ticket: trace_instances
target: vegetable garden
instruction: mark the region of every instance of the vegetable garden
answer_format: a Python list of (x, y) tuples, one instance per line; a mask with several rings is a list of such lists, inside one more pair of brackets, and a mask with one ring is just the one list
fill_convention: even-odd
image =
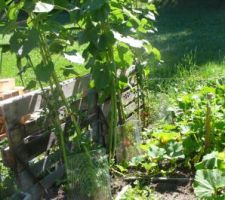
[(27, 94), (0, 101), (0, 114), (4, 117), (6, 128), (6, 139), (0, 140), (1, 155), (0, 160), (0, 199), (74, 199), (89, 200), (128, 199), (225, 199), (225, 80), (222, 74), (215, 79), (205, 80), (160, 80), (152, 79), (152, 68), (163, 63), (159, 50), (151, 44), (151, 35), (157, 31), (154, 22), (158, 13), (156, 7), (151, 1), (143, 0), (63, 0), (27, 1), (0, 0), (0, 33), (5, 40), (1, 44), (1, 70), (5, 70), (2, 64), (8, 62), (5, 58), (9, 55), (14, 56), (18, 72), (16, 81), (24, 85)]

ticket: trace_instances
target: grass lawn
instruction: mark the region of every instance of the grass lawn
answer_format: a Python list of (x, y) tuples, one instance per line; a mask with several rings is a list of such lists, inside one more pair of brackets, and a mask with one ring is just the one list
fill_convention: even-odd
[(194, 74), (195, 77), (210, 78), (225, 75), (225, 3), (218, 0), (214, 1), (206, 0), (191, 0), (189, 1), (178, 1), (178, 3), (171, 3), (175, 1), (167, 1), (167, 5), (161, 5), (159, 8), (159, 15), (156, 21), (156, 25), (158, 32), (150, 38), (151, 42), (161, 51), (163, 62), (161, 65), (155, 67), (154, 72), (151, 76), (158, 77), (172, 77), (176, 75), (183, 75), (184, 69), (188, 69), (195, 72), (188, 75)]
[[(156, 34), (151, 35), (150, 40), (160, 51), (164, 62), (159, 65), (152, 66), (152, 77), (159, 77), (170, 78), (172, 77), (199, 78), (207, 79), (225, 75), (225, 3), (220, 0), (211, 1), (209, 0), (191, 0), (187, 1), (177, 0), (164, 0), (162, 5), (158, 7), (159, 14), (155, 24), (158, 30)], [(16, 65), (16, 61), (15, 56), (10, 53), (6, 53), (3, 57), (1, 78), (16, 76), (17, 84), (21, 85), (20, 77), (16, 75), (18, 71)], [(55, 69), (60, 73), (62, 67), (71, 64), (61, 56), (54, 56)], [(34, 74), (28, 70), (24, 77), (25, 83), (27, 83), (34, 78)], [(32, 51), (31, 57), (36, 65), (40, 62), (37, 51)], [(88, 73), (82, 66), (75, 66), (75, 68), (83, 74)], [(2, 39), (0, 35), (0, 44), (8, 41), (8, 38)], [(61, 79), (66, 79), (66, 77), (61, 76)], [(215, 1), (221, 2), (223, 3), (215, 3)]]

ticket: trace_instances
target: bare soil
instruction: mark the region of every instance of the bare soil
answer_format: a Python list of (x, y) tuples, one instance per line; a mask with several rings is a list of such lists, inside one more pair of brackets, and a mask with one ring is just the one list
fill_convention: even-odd
[[(192, 181), (188, 180), (188, 177), (193, 177), (193, 175), (191, 171), (183, 171), (185, 170), (180, 171), (178, 170), (171, 178), (171, 179), (164, 180), (166, 179), (157, 179), (157, 178), (150, 181), (148, 178), (142, 180), (143, 183), (154, 191), (156, 199), (154, 200), (196, 200), (192, 186)], [(112, 185), (111, 184), (112, 191), (112, 195), (115, 197), (127, 184), (132, 185), (135, 180), (126, 180), (125, 181), (123, 177), (116, 176), (112, 176), (112, 181), (111, 179)], [(63, 189), (64, 188), (57, 188), (56, 186), (54, 187), (48, 191), (48, 195), (47, 195), (41, 200), (66, 200), (66, 194)]]
[[(144, 185), (150, 187), (154, 192), (156, 199), (154, 200), (196, 200), (196, 199), (192, 186), (192, 182), (194, 175), (193, 171), (181, 168), (182, 169), (177, 169), (177, 171), (167, 179), (156, 177), (151, 180), (147, 177), (141, 180)], [(129, 180), (125, 181), (122, 177), (113, 177), (112, 180), (112, 192), (113, 196), (116, 196), (127, 184), (132, 185), (135, 180)]]
[(178, 182), (174, 181), (172, 182), (169, 181), (165, 182), (161, 182), (154, 185), (153, 188), (155, 189), (156, 197), (157, 195), (157, 200), (195, 200), (196, 198), (194, 194), (193, 189), (191, 185), (193, 183), (189, 182)]

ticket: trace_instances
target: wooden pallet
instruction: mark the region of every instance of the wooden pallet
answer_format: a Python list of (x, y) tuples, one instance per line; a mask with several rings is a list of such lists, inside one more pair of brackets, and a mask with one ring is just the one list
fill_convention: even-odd
[[(15, 79), (13, 78), (8, 78), (4, 79), (0, 79), (0, 101), (13, 97), (20, 95), (22, 95), (24, 92), (24, 87), (16, 87), (15, 84)], [(6, 136), (6, 132), (5, 119), (1, 114), (0, 117), (0, 140), (4, 139)]]
[[(0, 102), (0, 114), (4, 115), (6, 123), (7, 135), (9, 146), (2, 150), (2, 156), (5, 165), (13, 169), (17, 176), (17, 182), (19, 183), (20, 189), (31, 194), (34, 200), (39, 200), (43, 189), (40, 184), (47, 189), (64, 175), (64, 169), (61, 160), (61, 156), (57, 148), (56, 144), (52, 146), (44, 172), (43, 171), (43, 164), (46, 160), (42, 157), (46, 152), (50, 136), (52, 133), (52, 123), (49, 118), (42, 114), (43, 109), (47, 106), (40, 90), (36, 90), (17, 97), (11, 98)], [(100, 139), (103, 140), (108, 137), (107, 127), (105, 123), (102, 123), (101, 115), (99, 115), (99, 109), (107, 122), (111, 106), (110, 98), (100, 105), (97, 100), (97, 93), (89, 88), (90, 82), (90, 75), (82, 77), (68, 80), (61, 83), (62, 90), (66, 98), (74, 97), (77, 94), (81, 94), (80, 99), (74, 100), (71, 104), (78, 113), (82, 113), (85, 118), (79, 118), (80, 127), (86, 130), (92, 127), (94, 133), (99, 133), (92, 138), (100, 137)], [(134, 92), (136, 83), (131, 78), (129, 83), (134, 87), (132, 89), (126, 88), (121, 95), (125, 113), (127, 118), (135, 114), (140, 105), (136, 103), (137, 93)], [(65, 107), (60, 107), (59, 112), (62, 130), (66, 127), (67, 117), (65, 114)], [(39, 184), (34, 180), (33, 176), (39, 180)], [(49, 91), (49, 86), (44, 90)]]

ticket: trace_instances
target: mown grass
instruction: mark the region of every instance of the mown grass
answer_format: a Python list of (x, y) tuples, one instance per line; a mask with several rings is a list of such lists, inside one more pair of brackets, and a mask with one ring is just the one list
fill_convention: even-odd
[[(225, 5), (224, 1), (218, 0), (213, 1), (209, 0), (191, 0), (187, 1), (183, 0), (155, 0), (162, 3), (158, 6), (159, 17), (158, 15), (155, 25), (158, 29), (157, 33), (150, 36), (150, 41), (161, 51), (163, 63), (152, 66), (152, 72), (151, 77), (156, 78), (178, 78), (199, 78), (206, 79), (210, 77), (212, 78), (225, 75), (225, 9)], [(7, 53), (3, 56), (2, 67), (2, 73), (0, 74), (0, 78), (11, 77), (15, 77), (16, 75), (17, 85), (22, 83), (17, 75), (18, 71), (16, 65), (15, 54)], [(57, 72), (61, 75), (61, 67), (71, 64), (61, 56), (54, 56), (54, 61)], [(35, 78), (32, 71), (28, 70), (24, 76), (25, 83), (27, 83)], [(38, 55), (38, 51), (33, 51), (31, 56), (35, 64), (40, 63), (40, 58)], [(87, 72), (82, 66), (75, 66), (75, 69), (83, 74)], [(6, 42), (8, 38), (2, 40), (0, 35), (0, 44)], [(62, 80), (68, 78), (66, 77), (60, 76)]]
[(196, 0), (182, 1), (168, 0), (166, 1), (161, 1), (162, 3), (159, 7), (159, 15), (157, 18), (156, 25), (158, 32), (150, 37), (151, 42), (161, 51), (163, 62), (159, 65), (155, 66), (152, 75), (154, 77), (188, 77), (193, 76), (193, 78), (205, 78), (221, 76), (225, 75), (225, 28), (225, 2), (218, 0), (213, 1), (205, 0)]

